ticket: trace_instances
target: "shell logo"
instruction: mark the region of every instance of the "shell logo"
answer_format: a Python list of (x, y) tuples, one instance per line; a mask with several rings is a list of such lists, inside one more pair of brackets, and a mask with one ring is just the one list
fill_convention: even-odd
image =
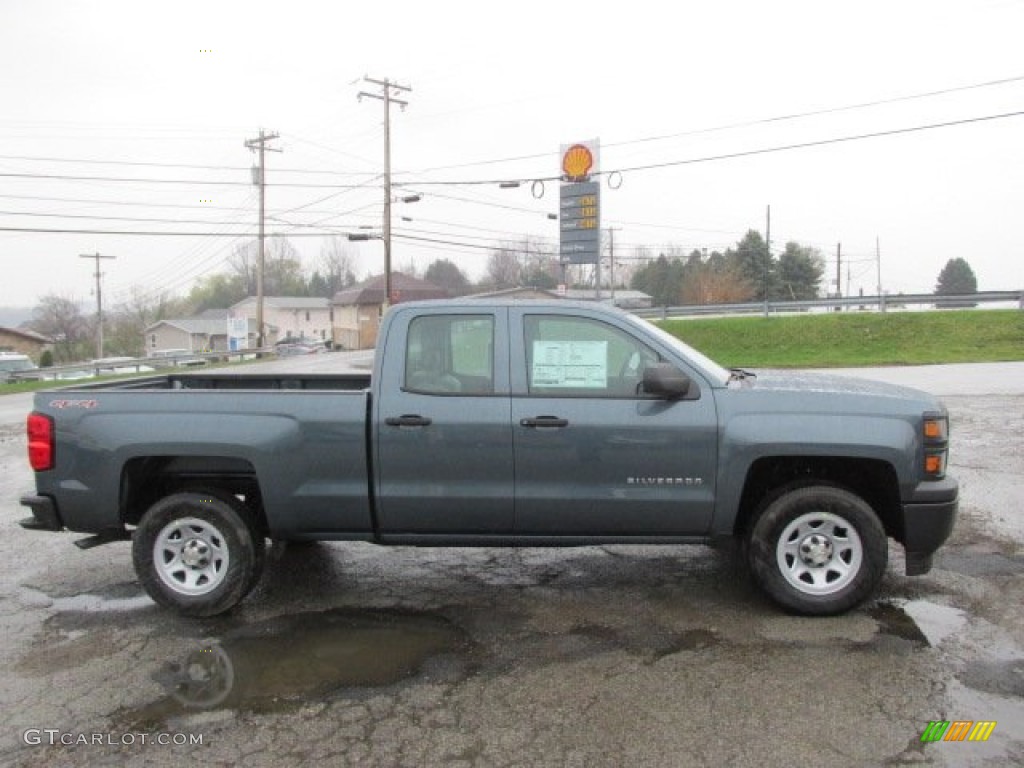
[(590, 149), (583, 144), (574, 144), (564, 154), (562, 160), (562, 169), (569, 181), (582, 181), (588, 179), (590, 170), (594, 167), (594, 158)]

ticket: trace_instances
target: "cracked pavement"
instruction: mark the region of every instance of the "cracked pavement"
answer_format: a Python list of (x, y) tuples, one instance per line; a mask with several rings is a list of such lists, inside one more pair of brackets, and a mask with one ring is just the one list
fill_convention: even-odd
[[(79, 551), (71, 534), (31, 533), (15, 525), (25, 515), (16, 498), (33, 487), (21, 422), (31, 400), (0, 397), (0, 647), (4, 673), (0, 762), (16, 766), (172, 765), (201, 759), (205, 765), (512, 766), (1020, 765), (1024, 760), (1024, 518), (1019, 502), (1024, 474), (1024, 392), (958, 393), (942, 393), (952, 420), (951, 472), (962, 482), (961, 516), (933, 571), (925, 577), (905, 578), (901, 549), (894, 544), (880, 598), (845, 616), (814, 620), (784, 615), (755, 590), (729, 548), (624, 546), (571, 549), (422, 549), (334, 543), (272, 549), (259, 588), (232, 614), (212, 619), (183, 619), (152, 604), (135, 582), (127, 543)], [(929, 720), (995, 720), (998, 724), (987, 743), (920, 743)], [(27, 729), (55, 729), (69, 737), (102, 733), (102, 744), (25, 743)], [(140, 744), (158, 733), (201, 735), (202, 745)]]

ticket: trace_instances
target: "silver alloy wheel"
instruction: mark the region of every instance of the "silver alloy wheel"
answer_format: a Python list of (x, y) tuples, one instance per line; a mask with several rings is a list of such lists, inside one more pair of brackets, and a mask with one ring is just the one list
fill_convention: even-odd
[(209, 522), (195, 517), (189, 517), (172, 521), (161, 529), (155, 540), (153, 548), (153, 565), (160, 580), (173, 591), (181, 595), (196, 596), (206, 595), (217, 588), (224, 580), (229, 566), (229, 553), (223, 534)]
[(790, 585), (804, 594), (815, 595), (831, 595), (845, 588), (859, 573), (864, 555), (862, 542), (853, 525), (835, 513), (813, 512), (801, 515), (786, 526), (778, 540), (776, 548), (776, 559), (780, 571)]

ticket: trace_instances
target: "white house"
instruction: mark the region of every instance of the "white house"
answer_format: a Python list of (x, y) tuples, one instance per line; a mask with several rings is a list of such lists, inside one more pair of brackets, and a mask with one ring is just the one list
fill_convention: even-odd
[[(333, 315), (330, 300), (326, 298), (306, 297), (288, 297), (266, 296), (264, 300), (264, 322), (268, 327), (266, 343), (273, 343), (288, 338), (312, 338), (323, 340), (331, 338)], [(257, 297), (248, 297), (230, 307), (229, 311), (232, 317), (246, 317), (254, 322), (257, 314)]]

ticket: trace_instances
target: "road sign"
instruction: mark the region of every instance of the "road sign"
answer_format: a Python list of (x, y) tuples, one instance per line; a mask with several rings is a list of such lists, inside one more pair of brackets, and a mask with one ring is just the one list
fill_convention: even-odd
[(597, 262), (600, 255), (600, 184), (596, 182), (579, 182), (561, 185), (560, 190), (560, 258), (563, 263), (576, 264), (588, 264)]

